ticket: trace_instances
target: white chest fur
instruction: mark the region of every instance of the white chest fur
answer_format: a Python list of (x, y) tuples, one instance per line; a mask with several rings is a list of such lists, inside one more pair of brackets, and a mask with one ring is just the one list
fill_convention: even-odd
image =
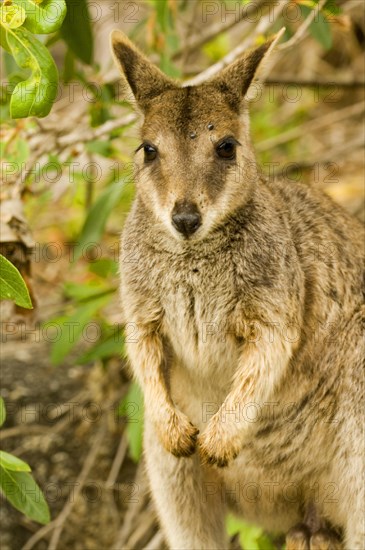
[(164, 311), (163, 332), (171, 344), (174, 354), (171, 370), (171, 390), (174, 401), (199, 427), (206, 423), (210, 412), (220, 405), (229, 391), (233, 375), (236, 369), (238, 356), (238, 344), (229, 327), (229, 318), (234, 305), (233, 294), (228, 301), (222, 294), (219, 282), (211, 279), (204, 286), (194, 285), (194, 281), (181, 281), (178, 285), (167, 288), (161, 299)]

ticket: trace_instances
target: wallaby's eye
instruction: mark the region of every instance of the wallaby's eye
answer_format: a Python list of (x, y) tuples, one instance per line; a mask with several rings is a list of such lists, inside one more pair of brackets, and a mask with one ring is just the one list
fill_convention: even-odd
[(150, 143), (143, 142), (136, 150), (136, 154), (139, 150), (143, 149), (144, 151), (144, 158), (145, 162), (149, 162), (154, 160), (157, 156), (157, 148)]
[(146, 162), (154, 161), (157, 155), (157, 149), (151, 145), (150, 144), (146, 144), (143, 146), (144, 152), (144, 158)]
[(236, 153), (236, 146), (238, 143), (235, 139), (231, 138), (228, 138), (221, 140), (216, 147), (216, 151), (218, 156), (223, 159), (227, 160), (231, 160), (235, 159)]

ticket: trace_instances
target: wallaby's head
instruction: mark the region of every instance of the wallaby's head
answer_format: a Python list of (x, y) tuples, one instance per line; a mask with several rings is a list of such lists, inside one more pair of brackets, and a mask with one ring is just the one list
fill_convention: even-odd
[(139, 51), (124, 34), (114, 30), (112, 34), (112, 48), (114, 56), (130, 88), (137, 106), (144, 116), (141, 141), (135, 156), (137, 193), (144, 204), (175, 238), (196, 240), (204, 238), (213, 228), (219, 225), (242, 204), (246, 201), (257, 175), (255, 158), (250, 144), (246, 94), (260, 64), (272, 49), (279, 35), (233, 62), (212, 79), (200, 85), (183, 87), (166, 76)]

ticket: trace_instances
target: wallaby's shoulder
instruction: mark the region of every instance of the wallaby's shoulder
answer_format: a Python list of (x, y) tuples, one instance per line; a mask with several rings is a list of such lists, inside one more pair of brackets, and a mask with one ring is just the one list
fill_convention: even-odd
[(332, 199), (327, 193), (311, 184), (298, 181), (290, 182), (279, 179), (268, 183), (271, 190), (282, 202), (291, 227), (298, 232), (293, 235), (301, 238), (312, 235), (313, 238), (328, 239), (334, 242), (343, 243), (349, 243), (354, 247), (364, 252), (364, 246), (365, 229), (363, 224)]

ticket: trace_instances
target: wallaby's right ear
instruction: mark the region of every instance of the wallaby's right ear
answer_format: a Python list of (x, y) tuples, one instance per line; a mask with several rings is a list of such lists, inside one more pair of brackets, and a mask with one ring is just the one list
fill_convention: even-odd
[(111, 46), (114, 58), (124, 77), (128, 84), (139, 107), (144, 111), (151, 99), (170, 89), (176, 88), (174, 82), (167, 77), (139, 51), (127, 37), (121, 31), (113, 31), (111, 34)]

